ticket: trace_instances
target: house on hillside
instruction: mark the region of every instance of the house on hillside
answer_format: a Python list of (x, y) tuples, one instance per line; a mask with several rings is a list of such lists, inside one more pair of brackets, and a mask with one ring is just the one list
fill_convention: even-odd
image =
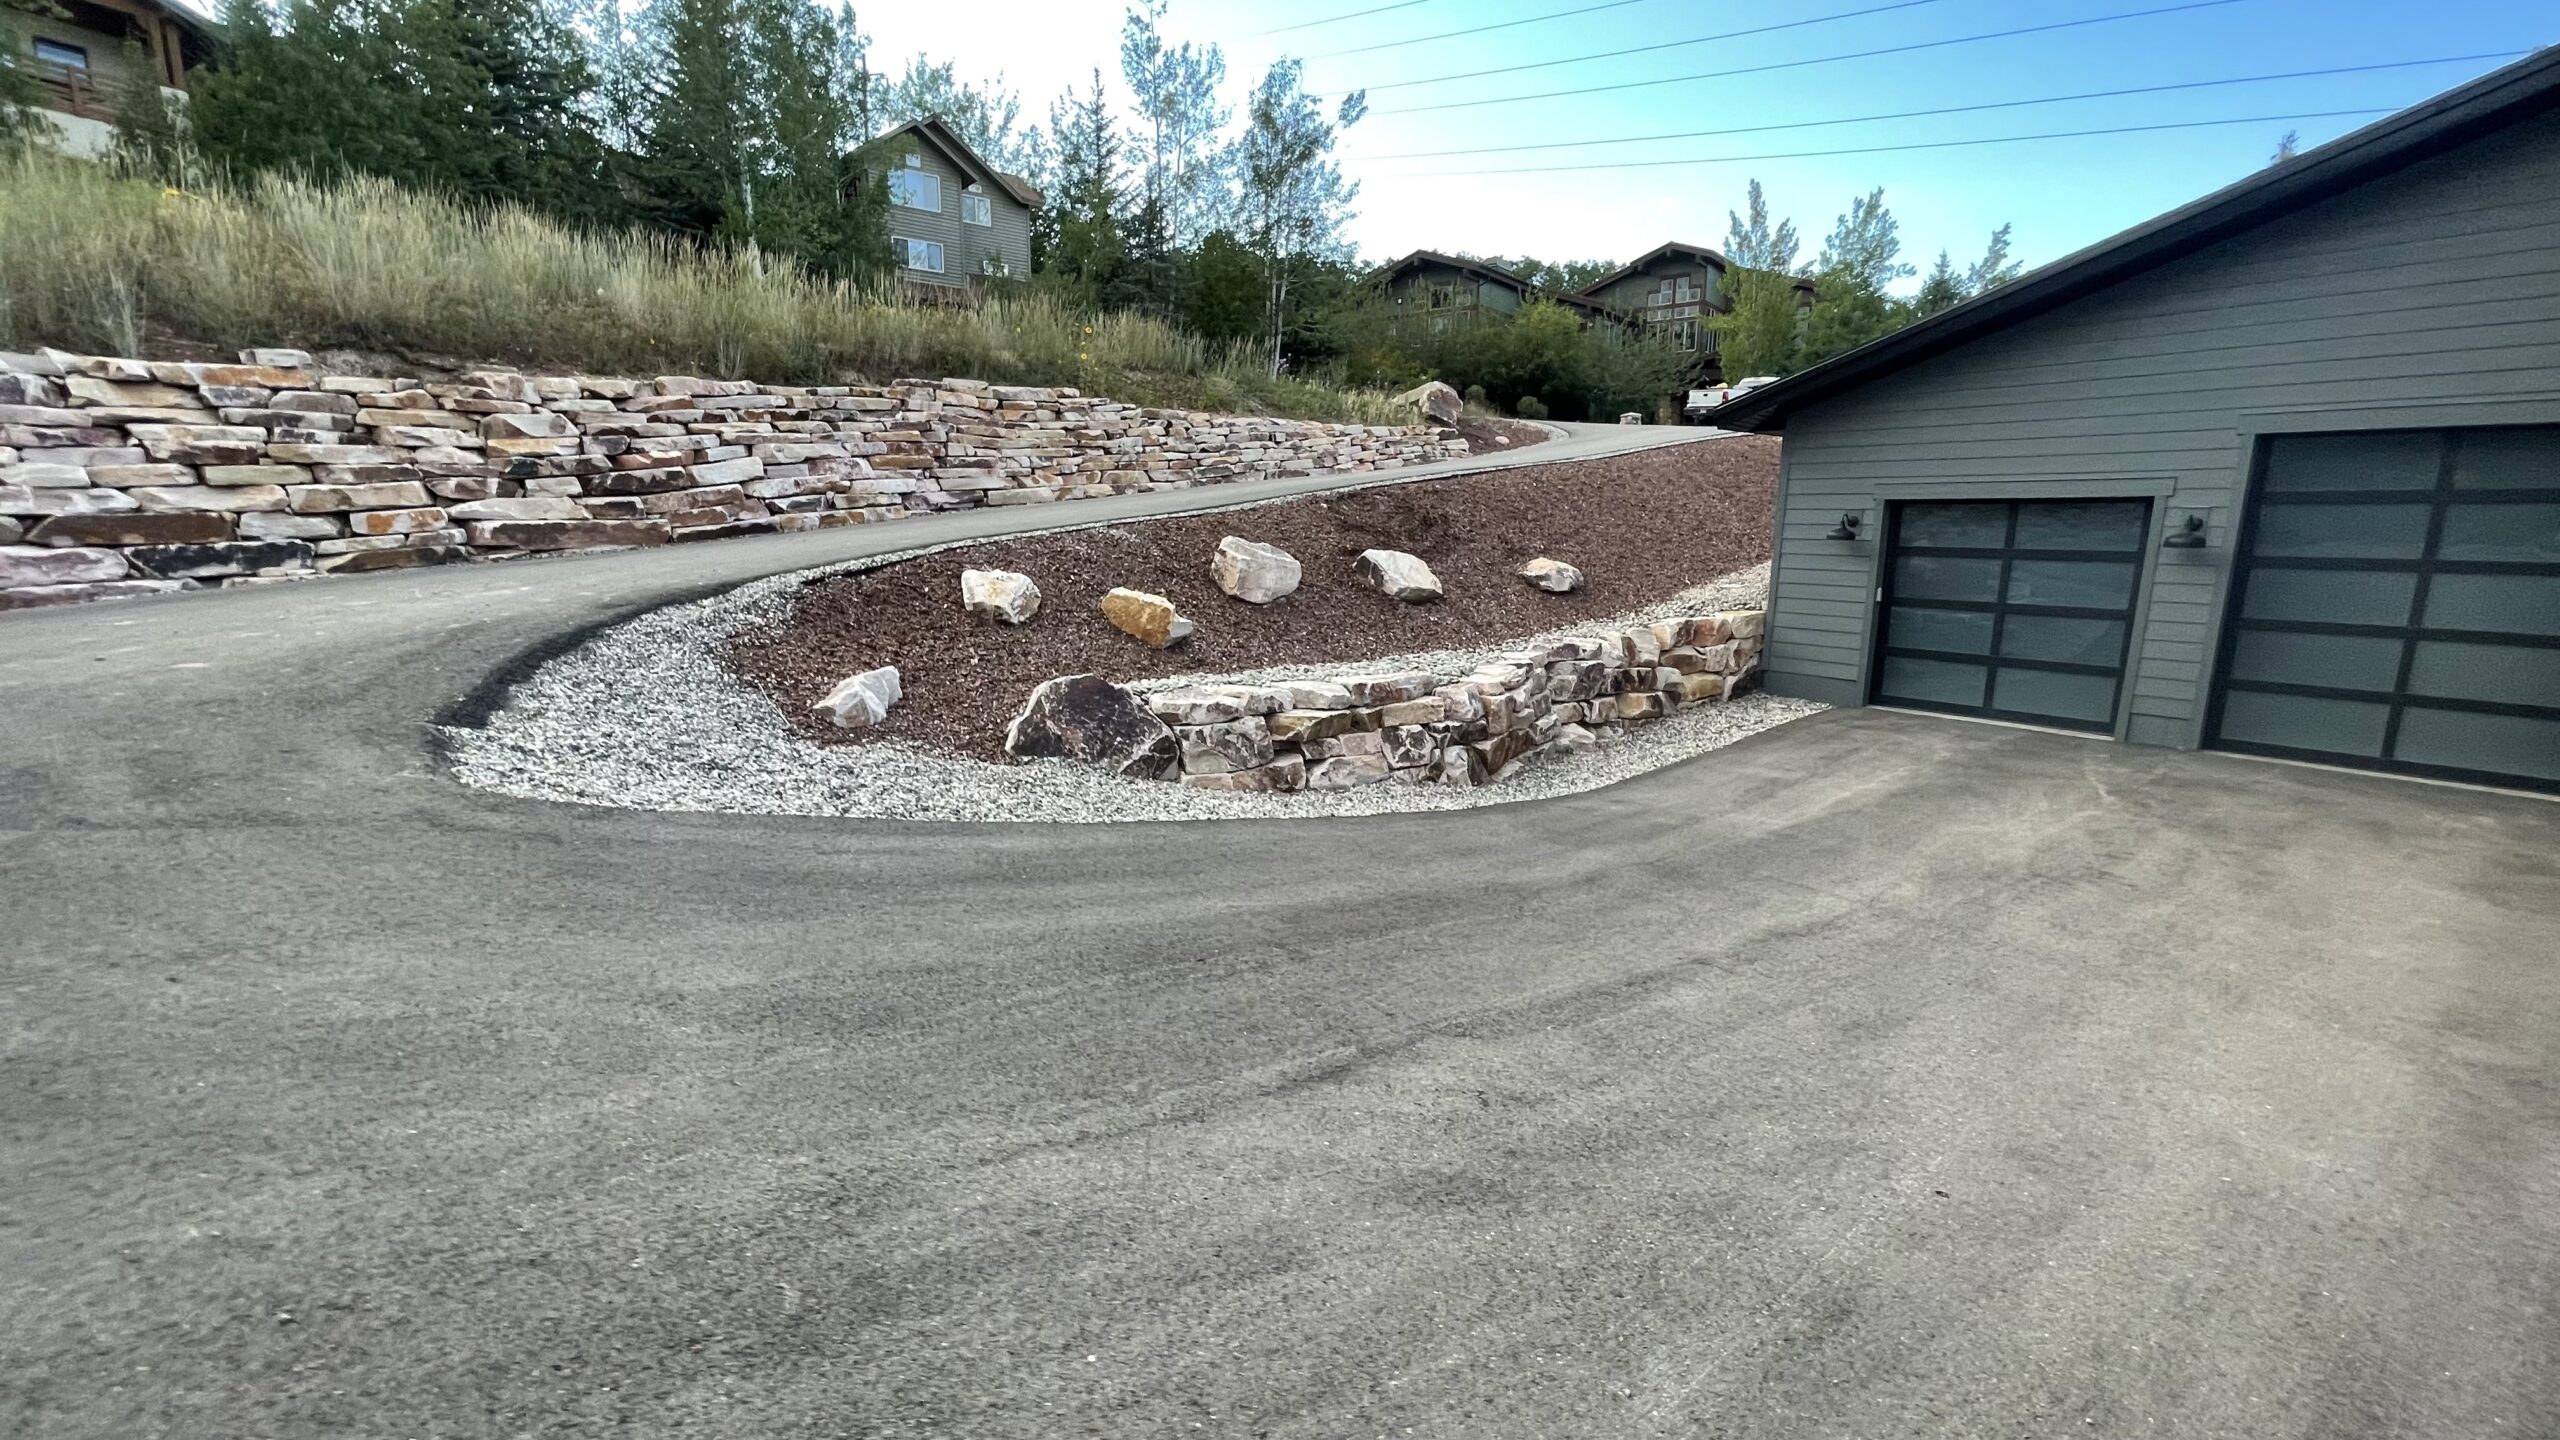
[(1724, 297), (1724, 278), (1731, 266), (1722, 253), (1706, 248), (1671, 241), (1585, 286), (1577, 295), (1619, 314), (1633, 328), (1667, 338), (1675, 347), (1711, 362), (1715, 338), (1701, 323), (1706, 314), (1730, 308)]
[(1770, 690), (1844, 706), (1881, 705), (2089, 732), (2097, 736), (2560, 793), (2560, 50), (2554, 48), (2290, 159), (2079, 253), (1720, 407), (1718, 426), (1784, 434), (1765, 667)]
[(1487, 262), (1420, 249), (1370, 274), (1369, 282), (1381, 288), (1398, 319), (1428, 319), (1437, 324), (1476, 316), (1513, 314), (1535, 300), (1551, 300), (1579, 313), (1586, 321), (1601, 316), (1601, 308), (1581, 297), (1548, 293), (1504, 268)]
[(18, 49), (6, 61), (31, 73), (40, 94), (38, 112), (57, 132), (56, 146), (71, 155), (102, 156), (113, 143), (112, 117), (120, 97), (132, 83), (147, 82), (183, 99), (188, 71), (208, 59), (212, 38), (207, 22), (193, 10), (161, 0), (58, 0), (54, 7), (13, 15), (14, 25), (0, 29)]
[(1041, 195), (1024, 179), (997, 170), (938, 118), (925, 117), (889, 130), (874, 140), (873, 149), (887, 154), (888, 226), (898, 279), (915, 285), (959, 293), (990, 279), (1031, 275), (1030, 224)]
[[(1717, 336), (1705, 323), (1712, 315), (1732, 310), (1729, 278), (1735, 268), (1723, 254), (1707, 247), (1669, 242), (1583, 288), (1578, 297), (1606, 307), (1633, 331), (1661, 337), (1676, 349), (1695, 357), (1687, 380), (1695, 385), (1740, 377), (1723, 376), (1717, 353)], [(1810, 307), (1816, 295), (1813, 281), (1799, 277), (1792, 282), (1799, 307)]]

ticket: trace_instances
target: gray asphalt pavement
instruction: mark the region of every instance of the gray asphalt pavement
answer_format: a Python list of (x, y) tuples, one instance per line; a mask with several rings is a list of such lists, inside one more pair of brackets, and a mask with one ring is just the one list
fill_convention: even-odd
[[(2507, 796), (1878, 712), (1827, 714), (1600, 793), (1457, 813), (1255, 825), (973, 827), (607, 811), (498, 799), (441, 778), (428, 722), (525, 652), (642, 605), (773, 571), (1099, 507), (193, 597), (0, 618), (0, 1436), (909, 1436), (1636, 1437), (1659, 1436), (2552, 1436), (2560, 1404), (2560, 805)], [(1237, 488), (1103, 503), (1134, 511), (1246, 499)]]

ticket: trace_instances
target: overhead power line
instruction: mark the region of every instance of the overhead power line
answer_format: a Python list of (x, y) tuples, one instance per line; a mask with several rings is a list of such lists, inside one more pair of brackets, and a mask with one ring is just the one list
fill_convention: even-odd
[(2510, 51), (2369, 64), (2230, 78), (2181, 82), (2061, 95), (1803, 121), (1632, 136), (1345, 157), (1346, 161), (1390, 161), (1597, 147), (1717, 137), (1929, 117), (2079, 101), (2452, 64), (2510, 60), (2532, 52)]
[(1396, 2), (1360, 11), (1280, 27), (1260, 33), (1265, 36), (1281, 34), (1388, 13), (1426, 3), (1428, 0), (1396, 0)]
[(2056, 139), (2143, 133), (2224, 126), (2386, 115), (2394, 113), (2401, 107), (2371, 107), (2354, 109), (2148, 124), (1904, 144), (1744, 155), (1727, 155), (1641, 161), (1488, 169), (1402, 172), (1395, 179), (1572, 173), (1879, 154), (2016, 143)]
[[(1860, 9), (1615, 50), (1411, 80), (1399, 81), (1365, 87), (1371, 93), (1537, 70), (1663, 51), (1811, 26), (1937, 3), (1942, 0), (1892, 0)], [(2236, 3), (2236, 0), (2212, 0), (2212, 3)]]
[(2154, 16), (2180, 13), (2233, 4), (2241, 0), (2190, 0), (2180, 4), (1840, 54), (1706, 72), (1526, 94), (1500, 96), (1373, 111), (1377, 115), (1420, 113), (1517, 103), (1793, 69), (1866, 58), (1907, 53)]
[(1310, 56), (1310, 60), (1330, 59), (1485, 33), (1558, 19), (1575, 17), (1646, 2), (1643, 0), (1605, 0), (1605, 3), (1589, 5), (1579, 8), (1405, 39), (1366, 45)]

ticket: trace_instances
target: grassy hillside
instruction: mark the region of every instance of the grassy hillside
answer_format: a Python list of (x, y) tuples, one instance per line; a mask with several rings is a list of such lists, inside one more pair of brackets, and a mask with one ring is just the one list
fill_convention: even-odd
[(434, 355), (608, 374), (705, 373), (793, 384), (950, 375), (1021, 384), (1069, 385), (1139, 403), (1382, 423), (1407, 418), (1379, 394), (1265, 376), (1255, 354), (1214, 348), (1148, 316), (1084, 314), (1034, 292), (960, 308), (919, 304), (897, 293), (814, 279), (789, 263), (749, 253), (703, 253), (640, 234), (583, 235), (518, 210), (476, 211), (367, 180), (330, 188), (269, 177), (248, 188), (178, 193), (81, 163), (29, 156), (0, 166), (0, 345), (141, 355), (151, 334), (235, 347), (286, 345)]

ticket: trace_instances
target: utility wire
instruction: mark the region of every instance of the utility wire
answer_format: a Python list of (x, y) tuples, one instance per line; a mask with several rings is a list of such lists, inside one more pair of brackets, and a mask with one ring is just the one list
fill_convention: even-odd
[(1383, 14), (1424, 3), (1428, 0), (1398, 0), (1392, 3), (1365, 10), (1285, 26), (1259, 33), (1263, 36), (1275, 35)]
[(1525, 102), (1783, 70), (1960, 45), (2132, 19), (2192, 11), (2237, 3), (2241, 0), (2190, 0), (2181, 4), (1848, 53), (1714, 71), (1545, 92), (1439, 103), (1370, 112), (1376, 115), (1407, 114)]
[(1310, 56), (1311, 61), (1366, 53), (1479, 34), (1552, 20), (1579, 16), (1624, 7), (1644, 0), (1606, 0), (1606, 2), (1568, 10), (1406, 39), (1367, 45)]
[[(1894, 0), (1860, 9), (1774, 23), (1690, 38), (1575, 56), (1363, 87), (1375, 92), (1502, 75), (1689, 47), (1718, 41), (1770, 33), (1938, 3), (1942, 0)], [(2211, 0), (2211, 3), (2236, 3), (2236, 0)]]
[(1906, 144), (1746, 155), (1729, 155), (1643, 161), (1490, 169), (1404, 172), (1388, 178), (1404, 179), (1603, 171), (1878, 154), (2004, 144), (2054, 139), (2106, 136), (2224, 126), (2395, 114), (2400, 107), (2370, 107), (2354, 109), (2087, 129)]
[(2089, 100), (2460, 63), (2512, 60), (2531, 51), (2511, 51), (2340, 67), (2242, 77), (2174, 83), (2072, 94), (1795, 122), (1596, 139), (1344, 157), (1346, 162), (1408, 160), (1593, 147), (1728, 136), (1948, 115)]

